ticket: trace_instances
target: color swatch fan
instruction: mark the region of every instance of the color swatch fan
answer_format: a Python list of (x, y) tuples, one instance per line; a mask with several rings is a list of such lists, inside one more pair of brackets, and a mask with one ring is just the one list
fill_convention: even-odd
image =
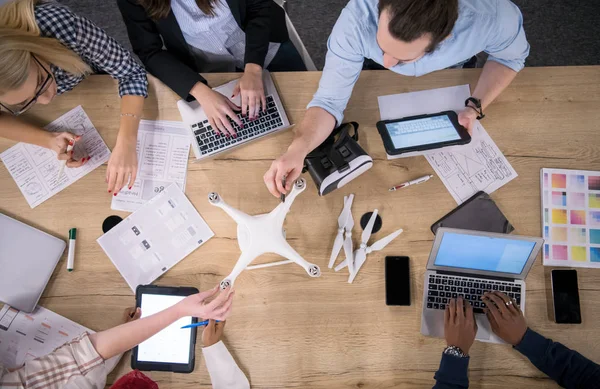
[(545, 242), (543, 250), (543, 265), (552, 266), (588, 267), (600, 268), (600, 172), (557, 169), (541, 169), (542, 229)]

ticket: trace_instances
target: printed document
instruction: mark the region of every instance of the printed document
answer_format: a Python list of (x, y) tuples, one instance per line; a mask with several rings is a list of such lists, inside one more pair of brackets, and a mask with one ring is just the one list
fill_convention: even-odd
[[(516, 172), (480, 123), (476, 122), (473, 131), (471, 142), (467, 145), (452, 146), (423, 152), (406, 153), (401, 156), (388, 156), (389, 159), (424, 155), (457, 203), (460, 204), (480, 190), (490, 194), (518, 176)], [(465, 100), (470, 96), (470, 90), (467, 85), (378, 97), (381, 120), (388, 120), (411, 116), (436, 113), (451, 110), (457, 113), (463, 109)]]
[[(59, 347), (86, 332), (93, 333), (93, 331), (38, 305), (33, 313), (25, 313), (5, 304), (0, 313), (0, 362), (5, 368), (12, 369), (20, 367), (27, 361), (49, 354)], [(107, 365), (115, 365), (121, 357), (117, 356), (107, 361)]]
[(117, 196), (113, 196), (111, 206), (113, 210), (132, 212), (138, 209), (149, 200), (173, 183), (177, 184), (181, 190), (185, 192), (186, 175), (190, 144), (190, 136), (189, 129), (180, 122), (141, 120), (139, 128), (137, 142), (138, 168), (136, 180), (131, 190), (123, 188)]
[(110, 156), (110, 151), (82, 107), (78, 106), (46, 126), (45, 129), (52, 132), (60, 132), (67, 131), (83, 137), (75, 143), (73, 151), (75, 160), (88, 156), (92, 158), (79, 168), (64, 168), (62, 176), (58, 177), (62, 163), (57, 158), (57, 154), (49, 149), (25, 143), (19, 143), (0, 154), (0, 157), (30, 206), (34, 208), (86, 175), (107, 161)]
[(176, 183), (172, 184), (106, 233), (100, 237), (97, 241), (131, 288), (134, 293), (137, 286), (151, 283), (168, 270), (215, 235)]

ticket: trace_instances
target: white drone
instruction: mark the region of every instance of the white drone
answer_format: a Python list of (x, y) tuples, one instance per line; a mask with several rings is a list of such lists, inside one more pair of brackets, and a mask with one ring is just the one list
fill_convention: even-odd
[(339, 253), (343, 246), (346, 258), (339, 265), (334, 268), (336, 272), (347, 266), (349, 270), (349, 277), (348, 282), (352, 283), (358, 272), (366, 260), (367, 255), (373, 251), (381, 250), (389, 244), (394, 239), (404, 231), (399, 229), (368, 247), (368, 241), (371, 235), (378, 212), (377, 208), (374, 210), (361, 236), (361, 245), (357, 250), (353, 252), (352, 235), (352, 229), (354, 225), (354, 221), (351, 212), (351, 208), (354, 197), (352, 193), (349, 197), (344, 197), (344, 207), (338, 219), (338, 224), (339, 228), (334, 243), (328, 267), (332, 268)]
[[(311, 277), (317, 277), (321, 275), (320, 269), (317, 265), (309, 263), (300, 256), (287, 242), (283, 225), (285, 218), (296, 196), (306, 189), (306, 181), (302, 178), (296, 181), (290, 193), (286, 196), (285, 200), (269, 213), (253, 216), (248, 215), (230, 206), (224, 202), (218, 193), (213, 192), (208, 195), (208, 199), (211, 204), (224, 210), (238, 225), (237, 229), (238, 243), (242, 253), (232, 271), (220, 284), (221, 289), (232, 286), (241, 272), (246, 269), (250, 270), (286, 264), (295, 263), (304, 268)], [(257, 257), (266, 253), (274, 253), (286, 258), (287, 260), (249, 266)]]

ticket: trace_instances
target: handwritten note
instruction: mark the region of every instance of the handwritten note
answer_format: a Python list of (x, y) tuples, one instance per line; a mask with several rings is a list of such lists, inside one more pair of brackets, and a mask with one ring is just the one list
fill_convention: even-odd
[(137, 141), (138, 169), (136, 180), (131, 189), (125, 188), (119, 192), (118, 196), (112, 197), (111, 209), (132, 212), (137, 210), (149, 200), (173, 183), (177, 184), (181, 190), (185, 191), (186, 175), (190, 144), (190, 136), (189, 129), (179, 122), (142, 120), (140, 124)]
[(47, 131), (56, 132), (67, 131), (82, 137), (75, 145), (73, 151), (75, 160), (88, 155), (92, 159), (79, 168), (65, 168), (63, 173), (59, 179), (61, 161), (57, 160), (57, 155), (54, 151), (34, 145), (23, 143), (19, 143), (0, 154), (0, 158), (6, 166), (31, 208), (34, 208), (83, 177), (107, 161), (110, 156), (110, 151), (82, 107), (78, 106), (45, 127)]

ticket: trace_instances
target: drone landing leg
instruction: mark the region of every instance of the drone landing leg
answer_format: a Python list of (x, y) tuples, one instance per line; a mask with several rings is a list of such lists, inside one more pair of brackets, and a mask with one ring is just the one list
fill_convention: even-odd
[(256, 265), (252, 265), (245, 268), (248, 270), (251, 270), (264, 268), (293, 263), (295, 262), (291, 260), (283, 260), (285, 261), (280, 261), (263, 264)]

